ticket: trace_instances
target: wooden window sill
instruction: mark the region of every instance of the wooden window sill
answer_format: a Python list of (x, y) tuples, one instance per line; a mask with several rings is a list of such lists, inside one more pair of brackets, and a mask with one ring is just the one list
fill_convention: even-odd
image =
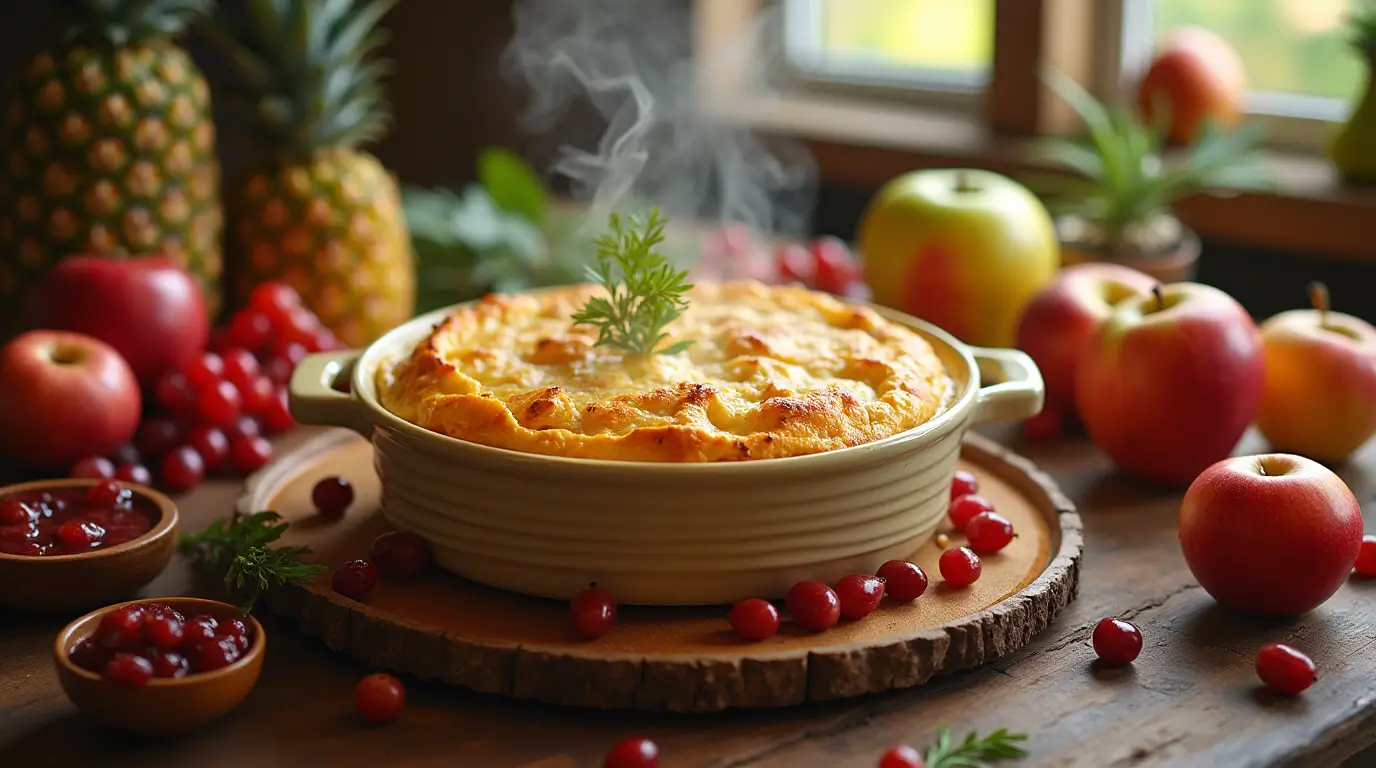
[[(1016, 178), (1030, 173), (1056, 171), (1037, 156), (1034, 139), (993, 134), (976, 114), (920, 109), (904, 105), (851, 102), (836, 97), (780, 96), (721, 106), (722, 113), (764, 134), (785, 136), (802, 141), (813, 152), (823, 181), (860, 189), (875, 189), (898, 174), (915, 168), (961, 165), (978, 166)], [(1343, 184), (1325, 158), (1272, 152), (1265, 156), (1280, 189), (1270, 194), (1197, 195), (1178, 202), (1176, 213), (1205, 239), (1289, 251), (1320, 258), (1376, 262), (1376, 187), (1361, 188)]]

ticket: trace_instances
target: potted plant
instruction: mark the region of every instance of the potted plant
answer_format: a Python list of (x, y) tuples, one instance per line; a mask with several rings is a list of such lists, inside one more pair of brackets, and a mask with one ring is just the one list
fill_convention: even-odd
[(1060, 177), (1046, 189), (1048, 206), (1055, 212), (1063, 265), (1103, 260), (1129, 266), (1167, 283), (1192, 279), (1200, 249), (1199, 237), (1173, 214), (1171, 206), (1179, 199), (1198, 192), (1228, 190), (1261, 190), (1271, 186), (1254, 150), (1260, 137), (1255, 123), (1224, 132), (1207, 124), (1193, 142), (1168, 154), (1163, 151), (1166, 119), (1148, 125), (1128, 108), (1104, 106), (1069, 77), (1051, 71), (1045, 79), (1081, 117), (1087, 129), (1084, 142), (1055, 137), (1042, 144), (1043, 155), (1074, 173)]
[(1331, 161), (1345, 181), (1356, 183), (1376, 183), (1376, 6), (1367, 10), (1352, 12), (1349, 21), (1351, 32), (1350, 45), (1366, 64), (1365, 80), (1361, 94), (1354, 105), (1348, 119), (1336, 132), (1328, 148)]

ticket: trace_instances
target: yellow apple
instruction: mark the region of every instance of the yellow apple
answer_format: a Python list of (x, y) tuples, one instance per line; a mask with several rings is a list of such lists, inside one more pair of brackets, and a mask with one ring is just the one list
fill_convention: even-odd
[(1310, 288), (1314, 309), (1291, 310), (1274, 316), (1260, 326), (1266, 361), (1265, 391), (1256, 421), (1259, 431), (1276, 448), (1324, 461), (1342, 461), (1376, 434), (1376, 327), (1358, 318), (1328, 310), (1327, 292), (1320, 283)]
[(936, 324), (968, 344), (1007, 347), (1014, 345), (1019, 315), (1027, 302), (1051, 280), (1059, 266), (1059, 247), (1051, 217), (1039, 199), (1025, 187), (997, 173), (970, 169), (936, 169), (910, 172), (891, 180), (873, 197), (858, 226), (857, 243), (865, 264), (865, 278), (877, 302)]

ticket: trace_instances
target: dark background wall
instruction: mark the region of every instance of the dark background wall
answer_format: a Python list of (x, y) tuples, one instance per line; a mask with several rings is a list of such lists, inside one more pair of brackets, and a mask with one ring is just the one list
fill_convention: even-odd
[[(512, 32), (511, 0), (402, 0), (386, 19), (393, 38), (386, 51), (397, 65), (388, 87), (396, 116), (392, 132), (373, 149), (404, 183), (425, 185), (456, 184), (472, 179), (474, 157), (484, 146), (501, 145), (517, 149), (539, 164), (549, 157), (554, 144), (518, 131), (517, 114), (523, 102), (522, 93), (501, 75), (497, 60)], [(1303, 303), (1307, 281), (1321, 279), (1330, 285), (1335, 306), (1376, 322), (1376, 262), (1345, 262), (1205, 241), (1199, 278), (1229, 291), (1260, 318)], [(22, 61), (57, 38), (58, 30), (49, 10), (52, 0), (0, 0), (0, 75), (7, 77)], [(813, 223), (815, 232), (850, 236), (872, 190), (843, 188), (823, 182)], [(228, 180), (252, 160), (255, 151), (240, 121), (220, 100), (216, 105), (221, 160)], [(227, 69), (215, 53), (193, 34), (186, 43), (214, 86), (226, 81)], [(244, 0), (221, 0), (229, 13), (241, 12)], [(1372, 238), (1376, 241), (1376, 217), (1372, 218)]]

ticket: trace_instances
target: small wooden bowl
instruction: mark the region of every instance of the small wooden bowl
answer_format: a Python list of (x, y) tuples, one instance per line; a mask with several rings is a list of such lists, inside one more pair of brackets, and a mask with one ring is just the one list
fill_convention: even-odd
[[(127, 602), (98, 609), (72, 622), (58, 634), (53, 647), (54, 663), (61, 686), (69, 698), (77, 707), (97, 721), (114, 728), (143, 735), (168, 735), (192, 730), (225, 714), (242, 702), (257, 682), (265, 654), (266, 636), (260, 623), (250, 615), (240, 615), (237, 608), (223, 602), (194, 598), (154, 598)], [(219, 620), (231, 617), (241, 618), (249, 627), (253, 640), (245, 655), (230, 665), (210, 672), (193, 674), (180, 678), (155, 678), (143, 687), (130, 687), (104, 681), (99, 675), (76, 666), (69, 657), (74, 648), (95, 631), (103, 614), (127, 605), (164, 602), (189, 618), (195, 615), (209, 615)]]
[[(141, 485), (125, 483), (125, 487), (151, 502), (161, 512), (150, 531), (139, 537), (115, 546), (72, 555), (30, 556), (0, 553), (0, 604), (30, 613), (68, 615), (128, 598), (159, 575), (166, 567), (177, 549), (179, 538), (179, 516), (176, 504), (164, 494)], [(40, 490), (91, 486), (99, 481), (92, 479), (52, 479), (15, 484), (0, 488), (0, 496)]]

